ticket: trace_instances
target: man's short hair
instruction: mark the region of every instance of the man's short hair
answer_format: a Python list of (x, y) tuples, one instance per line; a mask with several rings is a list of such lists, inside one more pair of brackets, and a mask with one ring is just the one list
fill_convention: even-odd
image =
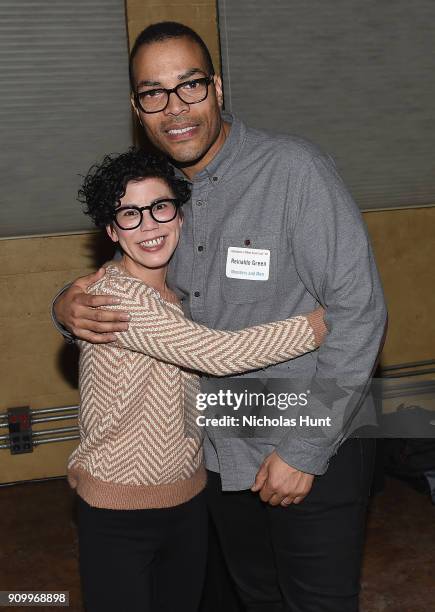
[(130, 83), (132, 91), (134, 90), (133, 68), (132, 70), (133, 61), (138, 51), (142, 46), (151, 44), (157, 42), (161, 42), (172, 39), (183, 38), (187, 38), (199, 45), (202, 51), (205, 61), (208, 75), (214, 74), (214, 67), (210, 53), (204, 41), (194, 30), (187, 26), (177, 22), (166, 21), (149, 25), (138, 35), (130, 53), (129, 62), (129, 67)]

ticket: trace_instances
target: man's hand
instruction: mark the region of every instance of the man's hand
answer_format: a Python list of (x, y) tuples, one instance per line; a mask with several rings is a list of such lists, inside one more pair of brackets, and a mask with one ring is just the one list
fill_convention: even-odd
[(254, 484), (251, 488), (251, 491), (258, 492), (262, 501), (267, 502), (273, 506), (281, 505), (286, 507), (292, 503), (297, 504), (304, 499), (311, 489), (314, 478), (314, 476), (298, 470), (292, 467), (282, 460), (275, 451), (265, 458), (256, 476)]
[(71, 286), (56, 299), (54, 310), (57, 320), (75, 336), (80, 339), (93, 343), (107, 343), (115, 340), (114, 332), (128, 329), (129, 314), (126, 312), (96, 309), (97, 307), (120, 303), (120, 299), (105, 295), (90, 295), (85, 293), (87, 287), (104, 277), (105, 272), (104, 268), (100, 268), (97, 272), (77, 279)]

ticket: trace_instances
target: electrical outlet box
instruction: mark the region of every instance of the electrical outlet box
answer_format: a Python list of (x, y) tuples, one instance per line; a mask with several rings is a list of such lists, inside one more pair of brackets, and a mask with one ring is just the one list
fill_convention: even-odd
[(9, 436), (10, 450), (11, 454), (33, 453), (32, 430), (30, 408), (28, 407), (16, 407), (7, 410), (8, 418)]

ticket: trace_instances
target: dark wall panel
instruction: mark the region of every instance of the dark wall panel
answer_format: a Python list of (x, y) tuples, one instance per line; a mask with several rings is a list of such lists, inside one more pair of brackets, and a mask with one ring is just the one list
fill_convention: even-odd
[(128, 78), (128, 50), (123, 0), (3, 0), (0, 4), (0, 161), (1, 184), (0, 199), (0, 237), (67, 232), (86, 229), (92, 226), (75, 200), (80, 177), (90, 165), (106, 153), (125, 150), (131, 140), (131, 120)]
[(254, 126), (300, 135), (314, 141), (335, 157), (340, 171), (362, 209), (435, 204), (435, 3), (431, 0), (336, 0), (327, 3), (323, 0), (218, 0), (226, 106)]

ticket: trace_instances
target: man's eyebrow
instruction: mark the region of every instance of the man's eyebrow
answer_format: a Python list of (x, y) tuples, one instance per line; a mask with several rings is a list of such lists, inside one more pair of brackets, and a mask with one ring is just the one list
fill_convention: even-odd
[(205, 72), (203, 69), (195, 67), (190, 69), (184, 73), (180, 75), (177, 76), (178, 80), (182, 80), (187, 79), (194, 75), (198, 73), (205, 74)]
[(137, 87), (146, 86), (160, 86), (161, 84), (161, 83), (157, 81), (143, 80), (137, 84)]
[[(204, 70), (200, 68), (194, 67), (188, 70), (184, 73), (177, 76), (178, 81), (182, 81), (189, 78), (195, 74), (206, 74)], [(162, 87), (162, 83), (158, 81), (146, 80), (146, 79), (141, 81), (137, 84), (137, 88), (145, 86)]]

